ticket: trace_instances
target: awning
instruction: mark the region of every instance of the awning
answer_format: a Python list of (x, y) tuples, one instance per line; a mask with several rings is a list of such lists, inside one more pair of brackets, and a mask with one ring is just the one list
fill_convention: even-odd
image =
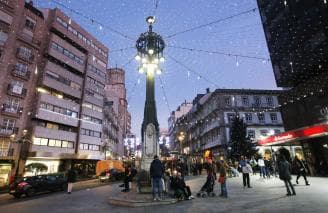
[(266, 146), (279, 145), (291, 142), (302, 140), (309, 138), (324, 136), (328, 135), (328, 124), (326, 123), (322, 123), (324, 124), (319, 124), (312, 126), (299, 129), (285, 132), (280, 134), (267, 137), (258, 141), (258, 145), (262, 146)]

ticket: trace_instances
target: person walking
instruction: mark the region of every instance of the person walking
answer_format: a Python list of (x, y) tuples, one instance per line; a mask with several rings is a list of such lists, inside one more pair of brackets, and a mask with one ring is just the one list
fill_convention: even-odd
[(218, 181), (221, 185), (221, 192), (220, 197), (226, 198), (228, 197), (226, 184), (227, 178), (227, 171), (228, 165), (223, 161), (218, 165), (220, 166), (219, 171), (219, 177)]
[(257, 162), (253, 156), (250, 161), (250, 165), (251, 165), (253, 171), (253, 175), (256, 175), (256, 170)]
[(295, 157), (294, 163), (295, 162), (296, 167), (297, 171), (297, 174), (296, 183), (299, 184), (298, 179), (299, 181), (300, 176), (303, 176), (306, 185), (310, 185), (307, 179), (306, 174), (307, 173), (306, 164), (304, 160), (299, 159), (297, 155)]
[(280, 155), (279, 158), (278, 164), (278, 168), (279, 178), (284, 181), (287, 191), (287, 196), (296, 195), (296, 193), (293, 186), (291, 182), (290, 165), (288, 161), (286, 159), (284, 155)]
[(250, 185), (250, 178), (249, 174), (253, 172), (251, 167), (249, 163), (248, 164), (247, 159), (242, 156), (240, 162), (240, 166), (242, 170), (243, 178), (243, 185), (245, 189), (246, 185), (247, 185), (248, 188), (253, 188)]
[(260, 169), (260, 176), (264, 178), (266, 177), (266, 172), (265, 163), (262, 157), (261, 156), (258, 160), (258, 165)]
[(152, 179), (153, 191), (153, 197), (154, 201), (162, 200), (161, 199), (163, 186), (162, 185), (162, 178), (164, 174), (165, 169), (162, 163), (159, 159), (157, 155), (155, 155), (150, 167), (150, 175)]
[(70, 168), (67, 173), (67, 184), (68, 182), (67, 193), (70, 194), (71, 194), (73, 186), (73, 183), (77, 182), (76, 181), (76, 173), (74, 169), (72, 168)]

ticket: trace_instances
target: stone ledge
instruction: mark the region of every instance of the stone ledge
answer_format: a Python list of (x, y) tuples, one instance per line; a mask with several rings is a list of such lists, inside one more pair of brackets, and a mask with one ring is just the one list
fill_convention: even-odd
[(142, 199), (138, 200), (137, 196), (136, 199), (132, 200), (133, 199), (127, 199), (115, 197), (109, 197), (108, 202), (112, 205), (128, 207), (143, 207), (150, 206), (163, 205), (167, 205), (176, 203), (179, 200), (175, 199), (167, 198), (163, 200), (159, 201), (154, 201), (150, 199)]

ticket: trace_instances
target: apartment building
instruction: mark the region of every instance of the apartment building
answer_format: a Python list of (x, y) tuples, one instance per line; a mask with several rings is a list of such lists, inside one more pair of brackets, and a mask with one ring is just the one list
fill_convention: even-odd
[(118, 123), (122, 132), (122, 137), (119, 137), (117, 152), (117, 156), (123, 156), (127, 154), (127, 150), (124, 146), (124, 138), (130, 133), (131, 129), (131, 116), (128, 110), (128, 104), (126, 96), (125, 79), (125, 71), (120, 68), (111, 68), (107, 70), (107, 80), (105, 88), (105, 95), (107, 100), (111, 102), (115, 114), (118, 118)]
[(193, 104), (186, 101), (186, 100), (174, 111), (172, 111), (168, 119), (168, 135), (170, 144), (169, 144), (168, 148), (172, 150), (177, 149), (179, 148), (175, 147), (176, 143), (171, 143), (174, 142), (177, 135), (176, 128), (175, 129), (176, 122), (179, 118), (187, 114), (191, 109), (193, 105)]
[[(225, 156), (229, 145), (231, 122), (234, 116), (237, 114), (242, 117), (247, 125), (247, 135), (255, 142), (259, 139), (272, 135), (277, 134), (284, 131), (282, 118), (278, 108), (279, 105), (277, 97), (282, 91), (276, 90), (262, 90), (240, 89), (217, 89), (213, 92), (208, 91), (204, 94), (200, 94), (194, 99), (192, 109), (184, 116), (177, 120), (176, 125), (177, 136), (181, 134), (184, 136), (179, 142), (179, 137), (175, 138), (176, 143), (180, 144), (182, 153), (187, 154), (199, 154), (203, 155), (206, 151), (210, 151), (213, 156)], [(261, 148), (260, 152), (263, 154), (271, 152), (271, 149)]]
[[(15, 143), (18, 139), (31, 134), (27, 129), (26, 121), (30, 119), (32, 110), (31, 106), (35, 103), (33, 99), (35, 91), (34, 86), (39, 77), (38, 65), (42, 59), (41, 51), (46, 44), (43, 41), (43, 33), (38, 32), (45, 32), (45, 19), (43, 13), (37, 9), (32, 4), (28, 4), (21, 0), (2, 0), (0, 3), (0, 106), (1, 104), (0, 116), (0, 186), (8, 182), (8, 177), (11, 173), (15, 173), (19, 161), (17, 156), (24, 158), (27, 156), (21, 156), (21, 152), (30, 148), (25, 143), (21, 145)], [(21, 164), (19, 168), (23, 169), (25, 165)]]
[(104, 94), (108, 56), (108, 49), (100, 42), (70, 18), (58, 9), (37, 9), (32, 2), (27, 3), (22, 0), (15, 1), (0, 1), (1, 30), (1, 73), (0, 80), (2, 112), (0, 116), (1, 124), (1, 150), (8, 148), (7, 155), (13, 155), (11, 150), (15, 147), (15, 143), (9, 143), (20, 139), (24, 135), (30, 141), (29, 145), (25, 151), (26, 155), (22, 159), (19, 169), (21, 175), (24, 170), (24, 166), (33, 163), (41, 163), (47, 167), (47, 172), (57, 172), (63, 170), (70, 164), (78, 170), (80, 175), (89, 175), (94, 174), (96, 161), (104, 157), (102, 150), (102, 133)]

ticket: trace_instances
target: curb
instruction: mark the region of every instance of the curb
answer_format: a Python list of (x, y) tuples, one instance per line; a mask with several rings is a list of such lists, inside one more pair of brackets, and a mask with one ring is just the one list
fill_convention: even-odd
[(115, 197), (109, 197), (108, 202), (112, 205), (127, 207), (144, 207), (151, 206), (164, 205), (168, 205), (177, 203), (178, 200), (176, 199), (167, 199), (159, 201), (145, 200), (132, 200), (122, 199)]

